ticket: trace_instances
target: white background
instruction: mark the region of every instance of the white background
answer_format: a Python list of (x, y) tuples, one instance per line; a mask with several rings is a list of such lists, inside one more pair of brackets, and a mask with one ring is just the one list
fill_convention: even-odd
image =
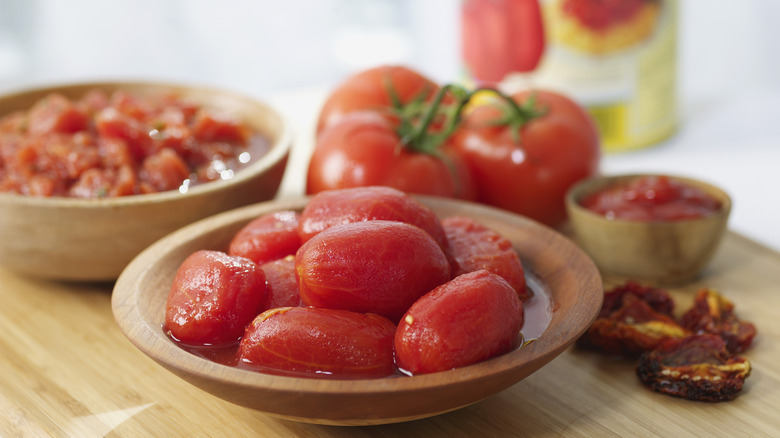
[[(45, 84), (83, 81), (93, 79), (144, 79), (199, 83), (235, 89), (270, 101), (288, 115), (298, 131), (295, 159), (304, 161), (317, 108), (329, 88), (353, 71), (381, 63), (406, 63), (441, 81), (459, 80), (458, 0), (219, 0), (141, 0), (111, 1), (89, 0), (0, 0), (0, 92)], [(679, 72), (678, 77), (681, 125), (677, 135), (648, 149), (604, 156), (602, 170), (608, 174), (635, 171), (668, 172), (702, 178), (721, 186), (733, 196), (734, 207), (730, 228), (780, 251), (780, 141), (776, 133), (780, 120), (780, 4), (775, 0), (680, 0)], [(302, 176), (299, 170), (285, 178), (283, 193), (298, 191)]]

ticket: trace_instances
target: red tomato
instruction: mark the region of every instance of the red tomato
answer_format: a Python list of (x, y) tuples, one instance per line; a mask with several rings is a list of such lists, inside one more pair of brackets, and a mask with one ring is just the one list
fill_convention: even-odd
[(473, 173), (478, 192), (477, 201), (528, 216), (549, 226), (558, 226), (566, 219), (564, 196), (573, 184), (598, 172), (600, 156), (599, 136), (596, 127), (584, 109), (567, 97), (553, 92), (537, 90), (518, 93), (512, 98), (523, 107), (527, 107), (530, 99), (535, 99), (535, 110), (543, 113), (522, 123), (519, 128), (510, 124), (495, 124), (506, 114), (493, 103), (478, 106), (469, 113), (451, 146), (465, 158)]
[(432, 210), (410, 196), (403, 192), (392, 188), (376, 186), (327, 191), (319, 193), (311, 198), (301, 214), (298, 231), (304, 243), (315, 235), (331, 226), (355, 222), (371, 220), (386, 220), (402, 222), (414, 225), (426, 231), (442, 248), (446, 248), (446, 239), (444, 231), (438, 218)]
[(457, 277), (451, 281), (438, 287), (418, 300), (401, 319), (396, 332), (394, 341), (397, 365), (402, 369), (412, 374), (437, 372), (473, 364), (507, 352), (519, 346), (520, 332), (524, 321), (522, 304), (515, 291), (503, 278), (484, 270), (480, 270)]
[(266, 282), (266, 294), (261, 309), (266, 310), (283, 307), (297, 307), (302, 305), (297, 282), (295, 275), (295, 269), (294, 256), (291, 255), (286, 257), (266, 263), (260, 266), (265, 274)]
[(341, 310), (297, 307), (270, 310), (261, 314), (249, 325), (239, 347), (240, 360), (246, 364), (259, 367), (264, 371), (272, 370), (286, 374), (315, 374), (319, 377), (330, 375), (341, 378), (348, 377), (376, 378), (394, 374), (393, 341), (395, 325), (385, 318), (372, 314), (363, 314)]
[(538, 0), (466, 0), (462, 7), (462, 44), (464, 61), (471, 75), (479, 81), (499, 82), (510, 72), (531, 72), (537, 67), (545, 48), (544, 26)]
[(295, 253), (302, 243), (298, 233), (299, 215), (294, 211), (282, 211), (261, 216), (251, 221), (236, 233), (229, 245), (228, 254), (247, 258), (260, 265)]
[(369, 112), (353, 112), (343, 117), (339, 122), (323, 132), (319, 137), (309, 163), (306, 191), (310, 194), (333, 189), (380, 185), (392, 187), (409, 193), (413, 193), (474, 200), (475, 192), (471, 174), (460, 156), (441, 149), (438, 153), (419, 152), (410, 144), (405, 145), (399, 135), (397, 122), (377, 113)]
[(515, 290), (522, 301), (530, 297), (526, 286), (524, 270), (520, 259), (512, 244), (508, 239), (471, 218), (463, 217), (450, 217), (441, 220), (448, 242), (448, 255), (451, 261), (452, 271), (452, 277), (483, 269), (498, 275), (507, 281)]
[(450, 278), (450, 267), (447, 258), (442, 250), (429, 234), (417, 227), (406, 223), (381, 220), (373, 220), (333, 226), (319, 233), (304, 244), (297, 253), (295, 261), (300, 293), (303, 303), (309, 306), (349, 310), (364, 313), (376, 313), (396, 322), (415, 300)]
[(428, 98), (435, 94), (439, 87), (434, 82), (415, 70), (401, 66), (379, 66), (358, 73), (348, 78), (331, 93), (321, 109), (317, 124), (317, 131), (318, 135), (326, 128), (339, 122), (346, 114), (357, 111), (367, 110), (387, 113), (393, 106), (391, 90), (395, 93), (402, 104), (406, 104), (422, 96)]
[(165, 328), (174, 339), (185, 344), (194, 345), (218, 345), (236, 342), (243, 335), (246, 325), (250, 323), (258, 313), (265, 294), (265, 276), (262, 270), (250, 260), (238, 257), (234, 257), (218, 251), (201, 250), (192, 254), (180, 265), (173, 282), (167, 301), (165, 319)]

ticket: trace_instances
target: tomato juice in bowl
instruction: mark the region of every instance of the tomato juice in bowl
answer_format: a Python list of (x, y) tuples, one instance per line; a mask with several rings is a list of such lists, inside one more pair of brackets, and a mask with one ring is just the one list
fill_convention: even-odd
[(574, 235), (581, 247), (591, 256), (602, 271), (628, 278), (674, 284), (692, 279), (705, 267), (714, 254), (726, 229), (732, 201), (724, 190), (705, 182), (680, 176), (646, 174), (596, 177), (579, 183), (568, 192), (566, 202)]
[[(0, 116), (27, 110), (47, 96), (58, 94), (69, 100), (79, 99), (94, 89), (110, 95), (120, 90), (135, 95), (146, 96), (175, 95), (197, 104), (235, 115), (267, 140), (255, 157), (235, 168), (230, 178), (190, 185), (181, 190), (181, 181), (175, 181), (173, 190), (151, 191), (139, 188), (132, 196), (104, 196), (100, 189), (94, 192), (99, 196), (87, 199), (71, 196), (31, 196), (13, 191), (0, 193), (0, 207), (5, 212), (0, 218), (0, 265), (27, 276), (70, 281), (113, 281), (127, 263), (144, 248), (166, 234), (188, 223), (225, 210), (274, 198), (284, 173), (291, 142), (290, 126), (277, 111), (261, 101), (230, 91), (198, 86), (137, 82), (103, 82), (61, 85), (23, 91), (0, 97)], [(49, 160), (50, 167), (67, 173), (70, 165), (81, 161), (68, 162), (71, 151), (66, 147), (43, 146), (52, 155), (64, 155), (67, 159), (56, 163)], [(33, 158), (24, 162), (38, 167), (35, 148), (29, 148)], [(99, 154), (88, 154), (94, 162), (102, 158)], [(141, 179), (130, 171), (129, 181)], [(167, 160), (156, 163), (162, 168), (167, 168)], [(105, 188), (106, 195), (116, 186), (110, 185)], [(94, 166), (82, 168), (78, 164), (75, 168), (97, 170)], [(160, 180), (165, 181), (167, 173), (162, 171)], [(108, 155), (111, 160), (118, 155)]]

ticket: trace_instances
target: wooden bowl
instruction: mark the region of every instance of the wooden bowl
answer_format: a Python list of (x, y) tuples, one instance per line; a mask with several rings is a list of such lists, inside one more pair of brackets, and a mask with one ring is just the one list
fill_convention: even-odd
[(401, 422), (435, 415), (467, 406), (497, 393), (520, 381), (559, 355), (587, 329), (599, 311), (603, 296), (602, 282), (596, 266), (573, 242), (552, 230), (520, 216), (488, 207), (458, 201), (424, 197), (417, 197), (442, 217), (457, 215), (472, 216), (511, 240), (534, 280), (531, 286), (539, 291), (539, 299), (548, 298), (542, 312), (547, 312), (549, 323), (538, 338), (523, 348), (478, 364), (448, 371), (411, 377), (405, 376), (360, 380), (329, 380), (276, 376), (221, 365), (186, 352), (170, 340), (162, 330), (166, 300), (176, 271), (188, 254), (200, 249), (225, 250), (233, 234), (251, 219), (273, 211), (304, 208), (305, 199), (264, 203), (224, 213), (188, 226), (157, 242), (136, 258), (119, 277), (112, 295), (113, 312), (120, 328), (133, 344), (154, 360), (185, 380), (220, 398), (279, 417), (303, 422), (344, 425), (363, 425)]
[(695, 278), (703, 269), (715, 253), (726, 229), (731, 207), (731, 200), (727, 193), (715, 186), (698, 180), (677, 176), (670, 177), (698, 188), (720, 200), (722, 208), (714, 215), (699, 219), (659, 222), (643, 222), (626, 220), (610, 219), (586, 209), (580, 204), (580, 200), (600, 190), (644, 175), (628, 175), (595, 177), (578, 183), (567, 194), (566, 205), (575, 238), (579, 245), (588, 253), (603, 272), (614, 276), (663, 284), (679, 284)]
[(146, 247), (158, 239), (187, 224), (226, 210), (272, 199), (276, 194), (283, 176), (292, 141), (290, 127), (278, 112), (266, 104), (245, 96), (222, 90), (164, 84), (111, 82), (75, 84), (25, 91), (0, 98), (0, 115), (29, 108), (35, 102), (55, 91), (75, 100), (91, 89), (101, 89), (110, 92), (120, 89), (141, 95), (174, 92), (193, 101), (210, 107), (222, 109), (242, 117), (244, 121), (268, 136), (272, 144), (268, 153), (240, 171), (231, 179), (195, 185), (184, 194), (175, 191), (103, 199), (41, 198), (0, 192), (0, 265), (28, 276), (59, 280), (88, 281), (114, 281), (124, 267)]

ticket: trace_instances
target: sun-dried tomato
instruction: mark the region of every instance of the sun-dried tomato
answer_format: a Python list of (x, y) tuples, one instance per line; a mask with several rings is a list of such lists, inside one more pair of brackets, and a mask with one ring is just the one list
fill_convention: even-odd
[(646, 302), (657, 312), (667, 315), (672, 317), (674, 309), (674, 301), (667, 291), (664, 289), (643, 285), (635, 281), (627, 281), (626, 283), (615, 287), (610, 290), (605, 292), (602, 308), (598, 317), (603, 317), (608, 315), (622, 306), (622, 299), (627, 294), (632, 294)]
[(750, 374), (751, 368), (749, 361), (742, 357), (732, 355), (727, 351), (725, 341), (716, 334), (690, 335), (681, 339), (666, 338), (656, 348), (641, 355), (636, 370), (637, 375), (644, 385), (657, 392), (690, 400), (713, 402), (733, 400), (741, 391), (745, 378)]
[(701, 334), (705, 333), (719, 335), (725, 342), (727, 350), (732, 353), (741, 353), (750, 347), (757, 332), (756, 327), (751, 323), (742, 321), (737, 318), (734, 311), (734, 304), (714, 290), (705, 288), (698, 291), (694, 299), (693, 307), (681, 316), (681, 325), (694, 333)]
[(645, 351), (653, 349), (663, 340), (669, 338), (679, 338), (687, 336), (690, 332), (678, 324), (671, 316), (654, 310), (652, 306), (632, 293), (625, 293), (620, 301), (621, 306), (606, 316), (597, 318), (588, 331), (581, 345), (590, 345), (603, 352), (610, 354), (621, 354), (628, 357), (634, 357)]

